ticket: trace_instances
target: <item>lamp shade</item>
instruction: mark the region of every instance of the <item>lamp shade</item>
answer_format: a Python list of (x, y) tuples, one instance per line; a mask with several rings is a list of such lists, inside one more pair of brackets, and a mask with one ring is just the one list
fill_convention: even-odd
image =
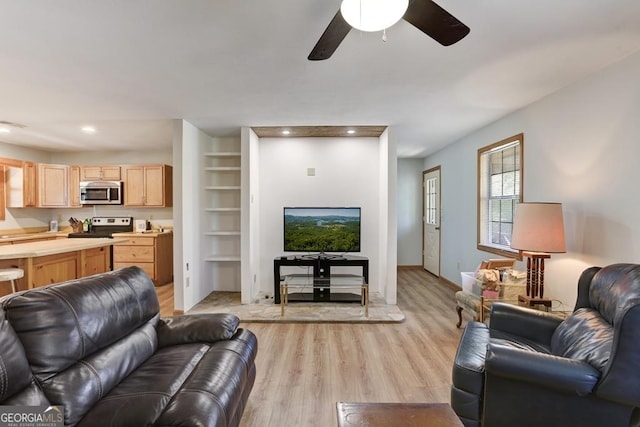
[(393, 25), (401, 19), (406, 11), (408, 6), (408, 0), (343, 0), (340, 9), (343, 17), (347, 23), (358, 30), (370, 32), (383, 30)]
[(561, 203), (521, 203), (516, 205), (512, 236), (511, 247), (515, 249), (534, 252), (561, 253), (566, 252), (562, 207)]

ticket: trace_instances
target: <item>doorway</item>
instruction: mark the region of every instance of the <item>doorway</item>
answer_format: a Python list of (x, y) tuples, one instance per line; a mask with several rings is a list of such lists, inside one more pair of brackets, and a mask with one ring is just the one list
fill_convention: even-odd
[(423, 268), (428, 272), (438, 277), (440, 276), (440, 213), (441, 209), (440, 204), (441, 197), (440, 196), (440, 177), (441, 167), (437, 166), (423, 172)]

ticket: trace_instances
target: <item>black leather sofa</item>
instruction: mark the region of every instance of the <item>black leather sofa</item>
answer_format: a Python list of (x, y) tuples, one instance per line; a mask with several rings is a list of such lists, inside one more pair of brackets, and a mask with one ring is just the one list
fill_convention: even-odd
[(0, 405), (64, 405), (65, 426), (235, 426), (239, 424), (256, 375), (255, 359), (257, 351), (257, 339), (253, 333), (238, 327), (238, 317), (226, 314), (186, 315), (160, 319), (158, 301), (152, 281), (139, 267), (129, 267), (117, 271), (26, 291), (4, 297), (0, 301)]
[(593, 267), (584, 271), (579, 280), (577, 302), (573, 312), (564, 320), (549, 313), (503, 303), (494, 303), (491, 309), (490, 326), (477, 322), (469, 322), (463, 333), (453, 365), (451, 405), (465, 426), (520, 426), (555, 426), (608, 427), (640, 425), (640, 264), (615, 264), (603, 268)]

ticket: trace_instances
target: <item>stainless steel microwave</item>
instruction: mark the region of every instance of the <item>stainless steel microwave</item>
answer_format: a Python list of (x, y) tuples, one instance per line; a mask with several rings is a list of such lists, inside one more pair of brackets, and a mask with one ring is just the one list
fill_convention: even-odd
[(82, 205), (112, 204), (117, 205), (123, 203), (122, 194), (122, 182), (118, 181), (82, 181), (80, 184), (80, 201)]

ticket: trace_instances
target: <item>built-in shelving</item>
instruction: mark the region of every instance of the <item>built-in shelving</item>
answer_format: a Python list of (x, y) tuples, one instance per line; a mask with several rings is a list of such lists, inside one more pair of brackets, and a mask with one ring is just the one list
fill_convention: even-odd
[(232, 139), (213, 139), (211, 144), (203, 153), (204, 193), (202, 238), (204, 251), (205, 270), (214, 282), (214, 289), (228, 290), (228, 285), (237, 283), (239, 292), (240, 260), (241, 262), (240, 248), (241, 230), (240, 232), (241, 202), (241, 152), (237, 151), (240, 147), (240, 140)]

